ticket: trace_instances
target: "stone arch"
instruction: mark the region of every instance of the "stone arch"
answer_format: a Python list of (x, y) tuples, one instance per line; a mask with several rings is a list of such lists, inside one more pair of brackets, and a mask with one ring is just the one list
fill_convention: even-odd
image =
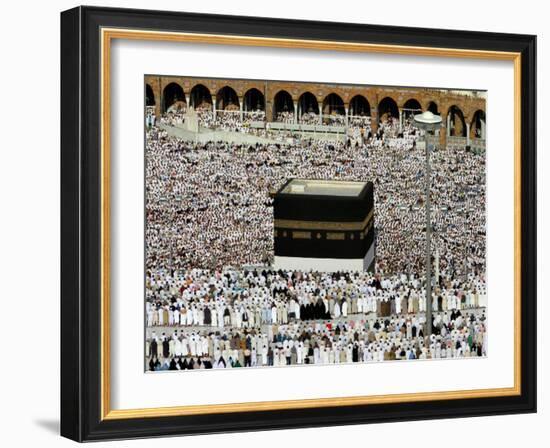
[(353, 116), (371, 116), (371, 109), (370, 104), (366, 97), (362, 95), (356, 95), (350, 100), (349, 107), (349, 114)]
[(262, 92), (256, 88), (251, 88), (244, 93), (243, 102), (243, 109), (246, 111), (256, 111), (258, 110), (265, 111), (265, 100), (264, 96)]
[(399, 117), (399, 112), (398, 107), (396, 102), (392, 97), (386, 96), (379, 102), (378, 109), (378, 118), (380, 122), (385, 120), (390, 117), (397, 118)]
[(190, 96), (190, 105), (195, 109), (203, 109), (212, 110), (212, 96), (210, 91), (205, 85), (201, 84), (197, 84), (191, 89)]
[(422, 113), (422, 107), (420, 102), (414, 98), (411, 98), (404, 102), (402, 109), (403, 111), (403, 115), (405, 118), (409, 118), (417, 114)]
[(306, 113), (314, 113), (315, 115), (319, 115), (319, 107), (318, 102), (316, 97), (312, 92), (306, 91), (299, 96), (298, 103), (298, 112), (300, 116)]
[(225, 86), (218, 90), (216, 97), (216, 110), (240, 110), (240, 104), (238, 96), (236, 92), (231, 86)]
[(462, 111), (457, 105), (453, 105), (449, 108), (448, 115), (449, 129), (448, 131), (450, 136), (466, 137), (466, 122)]
[(276, 121), (279, 114), (284, 113), (290, 113), (295, 114), (293, 99), (289, 92), (285, 90), (280, 90), (275, 94), (273, 102), (273, 119)]
[(174, 82), (171, 82), (164, 87), (163, 92), (163, 111), (166, 112), (171, 108), (175, 107), (179, 109), (185, 109), (186, 103), (185, 95), (182, 87), (178, 84)]
[(486, 115), (484, 111), (479, 109), (474, 112), (470, 128), (470, 138), (478, 138), (485, 139)]
[(146, 84), (145, 95), (146, 102), (146, 106), (154, 106), (156, 105), (156, 101), (155, 97), (154, 92), (150, 84)]
[(342, 99), (338, 94), (334, 93), (330, 93), (324, 98), (322, 106), (323, 111), (323, 115), (335, 115), (333, 114), (341, 115), (345, 115), (345, 110), (344, 103)]
[(423, 110), (422, 109), (421, 103), (416, 99), (415, 98), (411, 98), (409, 99), (403, 103), (403, 108), (405, 109), (409, 109), (419, 111)]
[(433, 101), (430, 101), (427, 105), (426, 110), (427, 110), (431, 112), (435, 115), (439, 115), (439, 111), (437, 103)]

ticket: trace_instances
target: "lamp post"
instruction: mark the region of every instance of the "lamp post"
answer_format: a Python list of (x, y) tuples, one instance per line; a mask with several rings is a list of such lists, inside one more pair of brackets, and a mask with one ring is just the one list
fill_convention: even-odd
[(442, 118), (438, 115), (434, 115), (430, 110), (423, 113), (415, 115), (414, 119), (416, 127), (425, 131), (425, 138), (424, 136), (426, 160), (425, 171), (425, 194), (426, 198), (425, 202), (426, 212), (426, 299), (426, 335), (429, 337), (432, 333), (432, 285), (431, 262), (431, 212), (430, 195), (431, 183), (430, 160), (430, 152), (428, 140), (428, 132), (437, 130), (441, 126)]

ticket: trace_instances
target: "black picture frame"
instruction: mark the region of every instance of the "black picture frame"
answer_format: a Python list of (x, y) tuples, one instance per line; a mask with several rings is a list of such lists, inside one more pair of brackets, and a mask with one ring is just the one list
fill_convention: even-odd
[[(536, 270), (537, 266), (536, 201), (536, 36), (525, 35), (293, 20), (90, 7), (78, 7), (61, 13), (61, 323), (61, 435), (79, 441), (146, 437), (323, 426), (536, 412)], [(101, 134), (100, 113), (100, 31), (102, 27), (197, 33), (385, 44), (425, 47), (454, 48), (521, 53), (521, 360), (520, 365), (521, 395), (513, 396), (362, 405), (180, 416), (101, 420), (101, 268), (100, 245), (101, 228), (100, 141)]]

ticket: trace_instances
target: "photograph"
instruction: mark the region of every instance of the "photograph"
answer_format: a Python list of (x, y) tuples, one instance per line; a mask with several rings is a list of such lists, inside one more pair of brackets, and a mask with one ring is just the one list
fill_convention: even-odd
[(363, 85), (277, 80), (234, 79), (148, 74), (144, 75), (145, 165), (145, 266), (145, 372), (374, 363), (447, 360), (490, 357), (486, 265), (486, 109), (491, 93), (485, 90), (369, 85), (367, 75)]

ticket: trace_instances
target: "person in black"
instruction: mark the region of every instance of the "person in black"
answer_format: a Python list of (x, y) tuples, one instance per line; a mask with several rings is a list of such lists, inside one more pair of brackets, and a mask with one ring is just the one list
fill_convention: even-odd
[(169, 370), (178, 370), (177, 364), (175, 359), (172, 359), (170, 362), (169, 366)]
[(150, 371), (154, 371), (159, 369), (161, 365), (156, 356), (155, 356), (151, 358), (149, 362), (149, 367)]
[(158, 356), (158, 345), (156, 339), (153, 339), (150, 344), (150, 353), (151, 357), (156, 359)]
[(268, 364), (269, 366), (273, 366), (274, 362), (274, 355), (273, 351), (271, 347), (269, 347), (268, 352)]
[(167, 338), (165, 337), (163, 337), (162, 347), (163, 355), (164, 358), (168, 358), (170, 354), (169, 346), (169, 342)]
[(204, 309), (204, 324), (207, 325), (211, 325), (212, 321), (211, 312), (210, 308), (207, 305)]
[(178, 365), (180, 369), (181, 370), (185, 370), (187, 366), (186, 367), (185, 360), (181, 358), (178, 358)]
[(354, 363), (359, 361), (359, 353), (358, 344), (356, 343), (354, 343), (352, 351), (352, 362), (354, 362)]

